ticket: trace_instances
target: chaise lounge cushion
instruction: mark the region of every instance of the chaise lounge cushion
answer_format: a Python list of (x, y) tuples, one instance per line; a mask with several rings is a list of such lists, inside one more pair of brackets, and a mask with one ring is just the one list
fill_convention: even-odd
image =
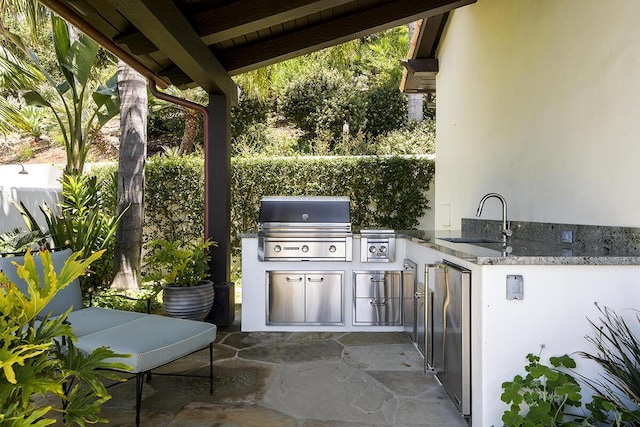
[[(131, 354), (130, 358), (119, 359), (115, 358), (107, 360), (121, 362), (131, 367), (130, 372), (135, 373), (145, 372), (191, 353), (195, 350), (205, 347), (216, 339), (216, 326), (212, 324), (141, 313), (137, 318), (132, 313), (115, 310), (96, 308), (88, 308), (83, 310), (72, 312), (68, 318), (77, 337), (76, 347), (89, 353), (100, 347), (107, 345), (114, 352), (122, 354)], [(100, 321), (104, 326), (99, 329)]]
[[(216, 339), (216, 326), (208, 323), (140, 313), (94, 307), (83, 308), (81, 290), (78, 280), (75, 280), (56, 295), (52, 301), (46, 306), (41, 314), (50, 313), (55, 316), (62, 314), (72, 305), (74, 309), (67, 318), (77, 339), (76, 348), (89, 353), (100, 347), (107, 347), (119, 354), (131, 354), (131, 358), (113, 358), (108, 360), (124, 363), (132, 368), (129, 372), (134, 373), (145, 372), (175, 360), (207, 346)], [(10, 262), (15, 261), (21, 265), (24, 261), (22, 256), (8, 258), (0, 257), (0, 269), (4, 270), (8, 278), (27, 294), (26, 283), (17, 276), (15, 267)], [(55, 271), (59, 272), (72, 251), (68, 249), (51, 253)], [(43, 269), (40, 256), (35, 255), (34, 259), (41, 278)]]

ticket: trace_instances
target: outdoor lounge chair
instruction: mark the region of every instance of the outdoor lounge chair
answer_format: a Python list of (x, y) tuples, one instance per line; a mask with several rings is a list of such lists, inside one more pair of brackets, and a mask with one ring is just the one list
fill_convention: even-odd
[[(44, 315), (50, 313), (54, 316), (62, 314), (72, 305), (73, 309), (67, 318), (77, 339), (75, 345), (78, 349), (89, 353), (100, 347), (107, 347), (119, 354), (131, 354), (131, 358), (112, 358), (107, 361), (123, 363), (131, 367), (130, 373), (136, 376), (136, 426), (140, 424), (140, 409), (144, 374), (150, 374), (152, 370), (199, 350), (209, 347), (209, 370), (210, 392), (213, 393), (213, 345), (216, 335), (216, 325), (208, 323), (174, 318), (156, 315), (93, 307), (84, 308), (81, 290), (77, 279), (59, 292), (40, 314)], [(16, 275), (16, 267), (11, 264), (11, 260), (23, 264), (23, 257), (0, 257), (0, 269), (26, 294), (26, 283)], [(72, 253), (69, 249), (50, 253), (56, 272), (60, 271), (66, 260)], [(39, 255), (34, 257), (39, 272), (42, 278), (42, 265)]]

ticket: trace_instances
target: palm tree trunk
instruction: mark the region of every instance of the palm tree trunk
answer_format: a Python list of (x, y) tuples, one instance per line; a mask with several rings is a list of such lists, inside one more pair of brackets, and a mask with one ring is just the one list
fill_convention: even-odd
[(189, 153), (193, 151), (194, 147), (194, 143), (198, 133), (200, 112), (192, 109), (184, 108), (183, 116), (185, 121), (185, 125), (184, 132), (182, 137), (180, 146), (178, 150), (178, 155), (184, 155)]
[(146, 82), (145, 78), (123, 62), (119, 60), (118, 69), (118, 86), (121, 100), (120, 113), (121, 130), (118, 167), (118, 215), (126, 209), (116, 233), (114, 264), (114, 279), (111, 287), (118, 289), (138, 289), (138, 281), (140, 272), (144, 205), (144, 175), (147, 146), (147, 97)]

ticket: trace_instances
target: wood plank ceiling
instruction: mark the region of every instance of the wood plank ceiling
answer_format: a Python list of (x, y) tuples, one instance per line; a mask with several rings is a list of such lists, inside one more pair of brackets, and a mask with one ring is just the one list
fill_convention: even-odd
[(199, 86), (212, 93), (223, 93), (236, 99), (236, 87), (230, 77), (248, 71), (410, 22), (431, 17), (441, 17), (451, 10), (477, 1), (470, 0), (226, 0), (39, 0), (45, 5), (60, 15), (149, 78), (156, 81), (160, 86), (174, 85), (180, 88)]

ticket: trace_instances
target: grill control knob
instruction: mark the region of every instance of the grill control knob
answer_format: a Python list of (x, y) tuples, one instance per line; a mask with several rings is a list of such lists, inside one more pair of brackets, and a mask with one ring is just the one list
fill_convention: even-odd
[(375, 253), (377, 250), (375, 246), (373, 245), (372, 244), (369, 248), (369, 252), (371, 253)]
[(303, 245), (301, 248), (301, 251), (305, 253), (309, 251), (309, 247), (307, 245)]
[(383, 245), (384, 246), (380, 246), (380, 249), (379, 249), (382, 254), (383, 252), (383, 254), (387, 252), (387, 247)]
[(336, 252), (337, 249), (335, 245), (331, 245), (329, 248), (329, 252), (333, 253)]
[(274, 251), (274, 252), (278, 253), (281, 252), (282, 249), (280, 245), (275, 245), (273, 249)]

